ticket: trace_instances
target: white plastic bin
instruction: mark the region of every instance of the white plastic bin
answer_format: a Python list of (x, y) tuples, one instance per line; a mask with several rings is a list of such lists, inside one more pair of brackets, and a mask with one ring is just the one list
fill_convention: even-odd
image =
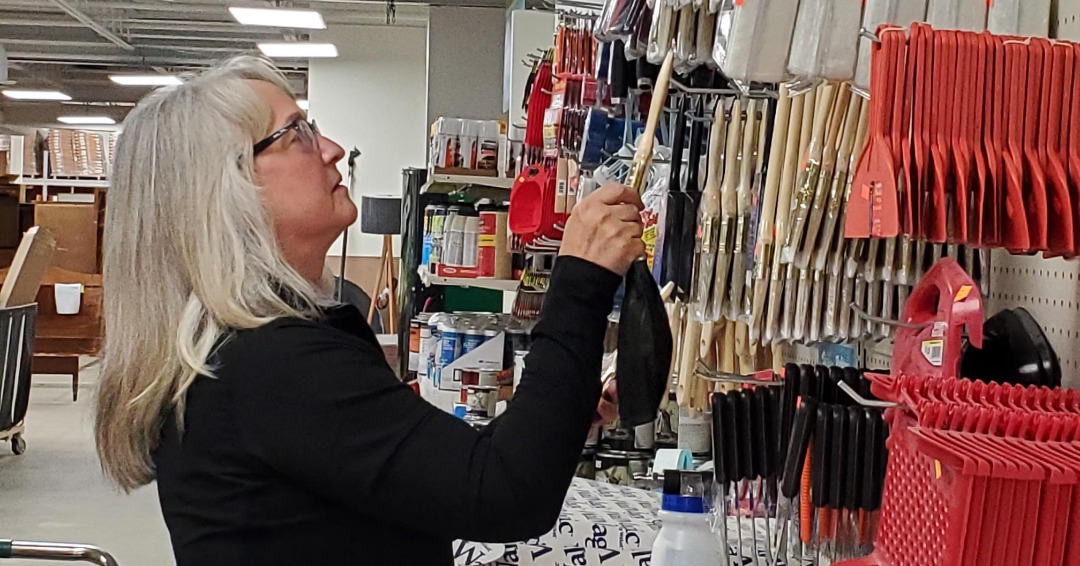
[(62, 315), (75, 315), (79, 313), (81, 305), (81, 297), (83, 290), (83, 285), (79, 283), (66, 284), (60, 283), (54, 284), (54, 294), (57, 314)]

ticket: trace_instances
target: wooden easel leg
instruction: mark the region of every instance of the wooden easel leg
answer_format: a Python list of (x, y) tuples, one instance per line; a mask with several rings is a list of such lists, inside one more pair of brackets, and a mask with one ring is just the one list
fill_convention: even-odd
[(389, 332), (393, 334), (397, 333), (397, 319), (396, 292), (394, 284), (394, 258), (393, 251), (392, 236), (388, 235), (384, 235), (383, 253), (385, 257), (387, 286), (389, 290), (388, 305)]
[(374, 316), (376, 312), (376, 303), (383, 284), (383, 278), (386, 273), (381, 261), (380, 264), (376, 283), (373, 289), (370, 304), (367, 320), (370, 326), (373, 322)]

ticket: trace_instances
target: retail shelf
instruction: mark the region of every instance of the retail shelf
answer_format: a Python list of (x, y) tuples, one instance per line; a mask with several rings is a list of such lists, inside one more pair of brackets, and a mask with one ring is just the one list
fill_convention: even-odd
[(519, 281), (515, 280), (484, 279), (474, 278), (454, 278), (430, 276), (428, 279), (430, 285), (437, 285), (465, 287), (489, 289), (506, 292), (515, 292), (519, 285)]
[(17, 177), (12, 183), (18, 185), (67, 188), (71, 187), (78, 188), (109, 188), (109, 181), (105, 179), (56, 178), (22, 177)]
[(519, 284), (518, 280), (487, 279), (479, 278), (469, 278), (441, 277), (430, 274), (423, 265), (417, 268), (417, 270), (422, 282), (427, 286), (437, 285), (488, 289), (506, 292), (513, 292), (517, 290)]
[(506, 192), (513, 186), (514, 178), (462, 175), (433, 174), (422, 188), (421, 193), (452, 193), (457, 192), (464, 188), (483, 189), (500, 191), (497, 195), (506, 198)]

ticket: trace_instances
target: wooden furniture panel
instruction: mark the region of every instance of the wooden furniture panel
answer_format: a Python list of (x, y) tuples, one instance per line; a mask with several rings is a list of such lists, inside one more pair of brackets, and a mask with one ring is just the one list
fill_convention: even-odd
[[(96, 356), (100, 354), (103, 337), (102, 307), (103, 297), (102, 279), (100, 275), (79, 273), (53, 267), (48, 270), (37, 295), (38, 311), (36, 325), (36, 338), (34, 344), (34, 373), (46, 373), (69, 374), (73, 376), (73, 399), (77, 401), (79, 373), (79, 355)], [(56, 313), (54, 285), (58, 283), (82, 283), (84, 288), (79, 315), (60, 315)], [(7, 275), (7, 269), (0, 269), (0, 281)]]
[(57, 246), (53, 262), (56, 267), (71, 271), (90, 274), (99, 273), (99, 209), (97, 204), (49, 203), (35, 203), (35, 224), (46, 228), (56, 236)]

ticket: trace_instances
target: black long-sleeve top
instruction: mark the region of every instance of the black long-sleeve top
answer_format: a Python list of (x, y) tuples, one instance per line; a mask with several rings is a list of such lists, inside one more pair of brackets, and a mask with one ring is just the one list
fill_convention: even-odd
[(458, 538), (492, 542), (522, 541), (550, 530), (558, 516), (600, 396), (599, 376), (606, 320), (620, 277), (584, 260), (564, 256), (556, 264), (540, 322), (536, 325), (523, 379), (506, 412), (482, 432), (425, 402), (399, 381), (388, 367), (373, 333), (355, 308), (343, 306), (328, 310), (324, 321), (282, 319), (229, 337), (214, 358), (216, 378), (198, 378), (188, 391), (182, 435), (170, 417), (165, 423), (159, 448), (154, 453), (160, 502), (179, 566), (388, 564), (426, 566), (451, 564), (451, 541)]

